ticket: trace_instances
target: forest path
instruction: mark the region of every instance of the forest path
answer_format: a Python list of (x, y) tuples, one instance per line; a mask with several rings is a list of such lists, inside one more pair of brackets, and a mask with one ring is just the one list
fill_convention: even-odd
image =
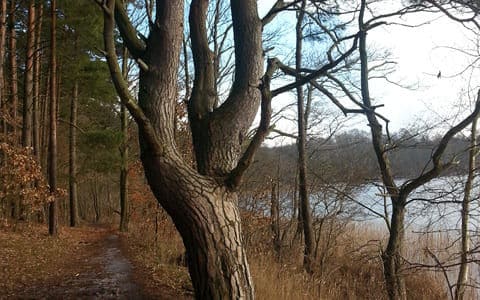
[(15, 297), (24, 298), (85, 299), (140, 299), (144, 298), (138, 286), (133, 280), (132, 271), (133, 267), (130, 261), (122, 254), (119, 236), (111, 229), (101, 226), (91, 226), (83, 228), (76, 234), (71, 242), (77, 245), (74, 252), (63, 257), (60, 273), (67, 273), (62, 276), (49, 276), (44, 282), (40, 281), (30, 286), (26, 286), (23, 291), (15, 295)]
[[(5, 278), (0, 277), (0, 299), (150, 299), (151, 297), (143, 292), (145, 276), (141, 270), (137, 270), (130, 260), (124, 254), (122, 247), (122, 236), (106, 226), (94, 226), (71, 229), (66, 229), (58, 239), (47, 238), (44, 234), (32, 233), (12, 233), (0, 232), (0, 244), (5, 247), (0, 247), (0, 255), (4, 254), (5, 260), (0, 261), (0, 270), (3, 269)], [(154, 299), (177, 299), (177, 295), (161, 286), (157, 286)]]
[(119, 236), (108, 230), (103, 231), (100, 227), (99, 231), (100, 238), (92, 242), (89, 246), (88, 256), (83, 258), (82, 265), (75, 276), (55, 287), (53, 296), (79, 298), (122, 299), (139, 299), (143, 298), (137, 284), (132, 281), (132, 265), (121, 252), (120, 245)]

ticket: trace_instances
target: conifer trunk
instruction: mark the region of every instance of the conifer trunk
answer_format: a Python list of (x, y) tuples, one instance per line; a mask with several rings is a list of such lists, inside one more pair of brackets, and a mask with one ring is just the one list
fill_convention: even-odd
[(70, 128), (69, 137), (70, 141), (69, 146), (69, 191), (70, 189), (69, 198), (69, 202), (70, 226), (74, 227), (78, 225), (78, 203), (77, 186), (76, 177), (77, 167), (76, 156), (77, 138), (76, 134), (77, 126), (77, 115), (78, 95), (78, 91), (79, 85), (78, 80), (75, 80), (74, 86), (72, 92), (72, 96), (70, 106), (70, 123), (69, 130)]
[(41, 61), (42, 57), (41, 52), (42, 52), (41, 45), (41, 37), (43, 17), (43, 4), (40, 2), (36, 8), (37, 19), (36, 24), (35, 43), (34, 66), (34, 85), (33, 108), (33, 144), (34, 154), (39, 164), (41, 162), (40, 121), (40, 107), (41, 73)]
[(32, 147), (32, 141), (33, 137), (32, 133), (33, 121), (33, 99), (34, 91), (33, 87), (34, 73), (34, 64), (35, 42), (35, 0), (29, 0), (28, 11), (27, 37), (25, 65), (24, 82), (24, 89), (22, 113), (22, 147)]
[[(121, 163), (120, 174), (120, 231), (124, 232), (128, 231), (128, 116), (126, 108), (124, 104), (121, 104), (120, 117), (121, 124), (122, 142), (120, 148)], [(126, 47), (123, 52), (122, 73), (124, 78), (128, 81), (128, 52)]]
[(5, 70), (4, 66), (5, 56), (6, 31), (7, 0), (1, 0), (0, 3), (0, 134), (4, 134), (6, 138), (7, 130), (7, 125), (6, 118), (8, 114), (7, 107), (7, 102), (5, 90), (5, 81), (4, 74)]
[(9, 25), (8, 23), (9, 31), (9, 58), (10, 76), (9, 80), (10, 88), (10, 104), (9, 111), (10, 125), (13, 131), (14, 141), (14, 145), (19, 145), (18, 134), (17, 114), (18, 104), (18, 84), (17, 61), (17, 48), (16, 43), (17, 37), (15, 28), (16, 20), (15, 12), (16, 12), (16, 0), (10, 0)]
[(58, 205), (56, 197), (57, 185), (57, 86), (56, 73), (57, 69), (56, 62), (56, 0), (51, 0), (51, 27), (50, 44), (51, 48), (50, 59), (50, 102), (49, 125), (50, 129), (49, 136), (48, 159), (48, 181), (50, 189), (50, 193), (53, 195), (53, 199), (49, 204), (49, 234), (54, 236), (58, 235)]

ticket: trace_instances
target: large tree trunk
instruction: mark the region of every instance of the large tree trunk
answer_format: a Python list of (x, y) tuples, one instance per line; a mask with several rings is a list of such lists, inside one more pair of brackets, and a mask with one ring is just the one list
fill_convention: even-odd
[[(253, 283), (250, 275), (243, 243), (239, 213), (237, 203), (237, 195), (209, 178), (197, 175), (190, 169), (177, 169), (176, 158), (166, 165), (164, 161), (156, 157), (144, 149), (142, 156), (143, 163), (149, 183), (158, 200), (171, 216), (182, 237), (186, 248), (188, 265), (195, 292), (196, 299), (253, 299)], [(174, 176), (181, 181), (174, 183), (169, 180)], [(164, 172), (170, 173), (166, 177)]]
[[(121, 0), (109, 0), (104, 8), (104, 35), (107, 60), (117, 92), (138, 125), (141, 150), (141, 158), (149, 184), (156, 197), (172, 218), (183, 239), (187, 252), (189, 268), (197, 299), (251, 299), (255, 296), (245, 253), (238, 209), (236, 188), (246, 167), (251, 161), (255, 147), (268, 127), (268, 121), (253, 141), (257, 142), (242, 155), (244, 138), (257, 112), (260, 102), (259, 82), (262, 75), (263, 60), (261, 44), (261, 23), (258, 17), (256, 0), (231, 0), (235, 47), (235, 78), (230, 95), (220, 107), (214, 108), (216, 94), (214, 90), (213, 67), (205, 26), (208, 0), (195, 0), (191, 1), (190, 27), (195, 70), (195, 78), (189, 105), (189, 116), (198, 170), (193, 169), (183, 159), (176, 146), (174, 137), (175, 111), (178, 94), (178, 72), (183, 33), (184, 1), (157, 0), (155, 21), (145, 42), (138, 39), (127, 18)], [(128, 86), (121, 74), (115, 49), (113, 10), (119, 29), (132, 57), (140, 63), (138, 106), (129, 94)], [(269, 102), (265, 101), (265, 108), (267, 119)]]
[(78, 80), (75, 80), (74, 86), (72, 92), (71, 104), (70, 109), (70, 123), (69, 130), (70, 128), (69, 136), (70, 140), (69, 147), (69, 189), (70, 191), (69, 196), (69, 200), (70, 226), (74, 227), (78, 225), (78, 200), (77, 189), (76, 174), (77, 170), (76, 161), (76, 149), (77, 139), (76, 135), (77, 117), (78, 89)]
[(50, 192), (54, 196), (52, 201), (49, 204), (49, 234), (54, 236), (58, 235), (58, 205), (56, 197), (57, 185), (57, 99), (56, 56), (56, 0), (51, 0), (51, 34), (50, 72), (50, 107), (49, 122), (50, 130), (48, 156), (48, 180), (50, 188)]

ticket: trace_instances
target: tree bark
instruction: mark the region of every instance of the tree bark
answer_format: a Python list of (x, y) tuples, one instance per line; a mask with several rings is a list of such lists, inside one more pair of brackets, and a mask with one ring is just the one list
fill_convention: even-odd
[[(228, 190), (211, 179), (194, 173), (192, 169), (177, 168), (178, 159), (174, 159), (165, 165), (165, 161), (156, 159), (151, 153), (143, 151), (142, 159), (148, 180), (154, 194), (172, 218), (183, 239), (186, 249), (188, 266), (197, 299), (254, 299), (253, 284), (248, 267), (241, 229), (241, 220), (237, 205), (237, 194)], [(170, 180), (172, 175), (181, 180), (175, 183)], [(168, 169), (168, 175), (163, 174)]]
[(9, 114), (10, 120), (10, 124), (13, 130), (14, 142), (14, 146), (19, 144), (17, 131), (18, 131), (17, 117), (18, 99), (18, 85), (17, 60), (17, 51), (16, 40), (17, 40), (15, 27), (16, 21), (16, 0), (11, 0), (10, 4), (9, 25), (9, 51), (10, 79), (10, 101), (11, 105), (9, 109), (11, 113)]
[(406, 299), (406, 289), (404, 277), (401, 273), (402, 262), (402, 258), (404, 239), (405, 236), (404, 229), (405, 207), (406, 199), (397, 199), (392, 201), (392, 211), (390, 232), (387, 246), (383, 254), (384, 272), (387, 294), (388, 292), (389, 299)]
[(76, 174), (77, 170), (76, 155), (77, 139), (76, 135), (77, 117), (78, 90), (79, 86), (78, 80), (75, 80), (74, 85), (72, 92), (72, 96), (70, 106), (70, 116), (69, 137), (70, 141), (69, 146), (69, 191), (70, 189), (69, 198), (69, 202), (70, 226), (74, 227), (78, 225), (78, 200), (77, 189)]
[(469, 276), (469, 266), (468, 259), (470, 248), (469, 219), (472, 187), (475, 176), (476, 162), (476, 157), (478, 153), (477, 136), (476, 138), (477, 130), (477, 125), (478, 117), (472, 122), (469, 155), (469, 159), (467, 179), (465, 184), (463, 202), (462, 200), (461, 221), (461, 238), (460, 261), (460, 268), (458, 274), (455, 292), (455, 300), (460, 300), (464, 298)]
[[(197, 299), (250, 299), (254, 297), (253, 286), (245, 253), (235, 190), (244, 169), (252, 157), (250, 152), (243, 153), (243, 141), (259, 107), (261, 94), (258, 88), (262, 74), (261, 22), (258, 17), (256, 0), (231, 0), (231, 9), (234, 32), (236, 67), (235, 78), (230, 95), (220, 107), (214, 109), (212, 104), (215, 98), (209, 71), (203, 73), (201, 68), (211, 69), (211, 50), (203, 47), (206, 35), (203, 24), (207, 0), (192, 0), (192, 18), (196, 20), (191, 28), (192, 40), (197, 39), (198, 45), (192, 48), (196, 68), (194, 86), (189, 103), (189, 112), (198, 170), (194, 170), (183, 159), (177, 149), (174, 138), (175, 110), (178, 93), (178, 71), (183, 32), (184, 1), (157, 0), (155, 22), (146, 41), (138, 39), (120, 1), (109, 0), (104, 7), (104, 37), (108, 63), (116, 90), (138, 125), (141, 148), (141, 158), (149, 184), (156, 197), (172, 218), (183, 239), (187, 252), (189, 268)], [(119, 29), (132, 57), (140, 62), (138, 106), (129, 94), (128, 85), (122, 77), (116, 55), (113, 31), (114, 27), (113, 16), (114, 10)], [(265, 108), (267, 112), (269, 102), (265, 101)]]
[(271, 211), (270, 209), (271, 217), (271, 227), (273, 235), (272, 244), (273, 242), (273, 248), (275, 253), (278, 260), (280, 260), (281, 255), (281, 250), (282, 244), (281, 246), (280, 225), (280, 220), (279, 209), (280, 211), (278, 188), (279, 190), (279, 185), (278, 180), (274, 181), (272, 178), (271, 183)]
[[(299, 184), (299, 197), (301, 209), (301, 223), (303, 228), (304, 238), (304, 268), (307, 273), (313, 273), (314, 255), (314, 236), (313, 232), (312, 215), (307, 187), (306, 152), (306, 124), (305, 106), (304, 99), (303, 86), (299, 86), (297, 89), (297, 112), (298, 138), (297, 142), (298, 154)], [(306, 1), (303, 0), (297, 16), (296, 33), (296, 68), (297, 74), (300, 74), (300, 70), (302, 67), (302, 50), (303, 32), (302, 32)]]
[(50, 115), (49, 111), (50, 107), (50, 89), (51, 69), (49, 66), (46, 71), (47, 71), (45, 82), (45, 94), (42, 98), (40, 104), (40, 118), (41, 118), (40, 122), (41, 126), (40, 139), (40, 144), (41, 149), (40, 156), (40, 163), (44, 171), (45, 169), (45, 176), (48, 177), (48, 158), (49, 136), (49, 122), (48, 120)]
[(367, 43), (367, 30), (364, 20), (364, 15), (366, 7), (366, 1), (362, 0), (359, 16), (359, 43), (361, 86), (362, 103), (367, 108), (365, 112), (369, 124), (372, 137), (372, 143), (379, 167), (383, 183), (387, 190), (391, 200), (392, 206), (392, 213), (390, 223), (390, 229), (387, 247), (383, 253), (384, 275), (386, 289), (389, 299), (394, 300), (401, 300), (406, 299), (405, 279), (401, 273), (402, 259), (402, 253), (404, 237), (404, 221), (406, 200), (410, 192), (401, 192), (394, 180), (393, 173), (390, 166), (390, 161), (385, 150), (383, 139), (382, 127), (377, 118), (371, 102), (369, 90)]
[(57, 187), (57, 90), (56, 42), (56, 0), (51, 0), (51, 33), (50, 37), (51, 41), (50, 66), (50, 103), (49, 126), (50, 128), (48, 154), (48, 179), (51, 195), (52, 193), (53, 198), (49, 205), (49, 234), (53, 236), (58, 235), (58, 206), (56, 197)]
[(101, 219), (101, 209), (99, 200), (99, 196), (98, 179), (96, 175), (95, 178), (93, 182), (93, 186), (91, 190), (91, 195), (93, 202), (93, 207), (95, 215), (94, 223), (99, 223)]
[[(18, 118), (17, 114), (18, 110), (18, 79), (17, 56), (17, 34), (15, 29), (16, 19), (16, 0), (11, 0), (10, 4), (9, 27), (9, 49), (10, 79), (10, 103), (9, 124), (13, 132), (13, 145), (17, 147), (20, 143), (18, 137)], [(19, 220), (21, 207), (20, 201), (20, 197), (18, 197), (13, 200), (13, 207), (12, 216), (15, 220)], [(4, 127), (6, 131), (8, 125)]]
[(1, 0), (0, 5), (0, 133), (4, 134), (5, 138), (7, 133), (7, 125), (6, 118), (8, 115), (8, 109), (6, 96), (5, 89), (5, 80), (4, 76), (5, 68), (4, 69), (5, 54), (6, 32), (7, 0)]
[[(128, 116), (126, 108), (124, 104), (121, 104), (120, 117), (121, 124), (122, 142), (120, 148), (121, 163), (120, 174), (120, 231), (124, 232), (128, 231), (128, 163)], [(122, 74), (126, 81), (128, 81), (128, 52), (125, 47), (123, 53), (122, 70)]]
[(22, 113), (22, 147), (32, 147), (32, 142), (33, 134), (32, 136), (33, 118), (33, 95), (34, 91), (33, 87), (34, 71), (35, 36), (35, 0), (29, 0), (28, 11), (27, 37), (25, 65), (24, 82), (24, 89)]
[(35, 44), (34, 67), (34, 85), (33, 108), (33, 144), (34, 154), (39, 164), (41, 163), (40, 121), (40, 111), (41, 69), (41, 61), (42, 57), (41, 52), (41, 34), (43, 18), (43, 4), (40, 2), (36, 8), (37, 19), (35, 38)]

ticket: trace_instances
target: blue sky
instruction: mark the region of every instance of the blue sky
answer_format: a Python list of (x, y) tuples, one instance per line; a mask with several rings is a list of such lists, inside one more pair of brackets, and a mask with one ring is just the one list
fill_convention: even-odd
[[(459, 116), (468, 113), (468, 104), (474, 97), (477, 92), (472, 93), (480, 84), (478, 70), (471, 68), (465, 72), (458, 74), (463, 70), (479, 56), (469, 55), (455, 49), (465, 49), (469, 52), (474, 53), (478, 52), (476, 36), (457, 23), (440, 14), (429, 14), (421, 13), (390, 21), (411, 25), (424, 23), (430, 20), (430, 23), (415, 28), (393, 25), (379, 27), (370, 32), (368, 37), (369, 47), (386, 50), (392, 54), (389, 59), (396, 62), (395, 72), (388, 76), (390, 80), (399, 84), (411, 86), (413, 90), (406, 89), (379, 79), (371, 80), (370, 84), (372, 97), (378, 102), (386, 106), (379, 111), (391, 120), (390, 127), (392, 131), (411, 126), (421, 126), (426, 122), (431, 123), (449, 120), (443, 123), (444, 127), (452, 124), (455, 115)], [(278, 24), (286, 24), (284, 30), (293, 34), (294, 28), (292, 16), (284, 15), (279, 16)], [(347, 128), (355, 128), (367, 130), (366, 121), (360, 116), (354, 120), (349, 122)], [(274, 2), (274, 0), (260, 0), (259, 5), (259, 15), (265, 14)], [(283, 104), (294, 100), (294, 94), (289, 94), (273, 101)], [(286, 130), (294, 131), (295, 127), (291, 124), (285, 123), (279, 126)], [(438, 71), (442, 73), (441, 77), (437, 78)], [(439, 133), (445, 128), (438, 127)]]

